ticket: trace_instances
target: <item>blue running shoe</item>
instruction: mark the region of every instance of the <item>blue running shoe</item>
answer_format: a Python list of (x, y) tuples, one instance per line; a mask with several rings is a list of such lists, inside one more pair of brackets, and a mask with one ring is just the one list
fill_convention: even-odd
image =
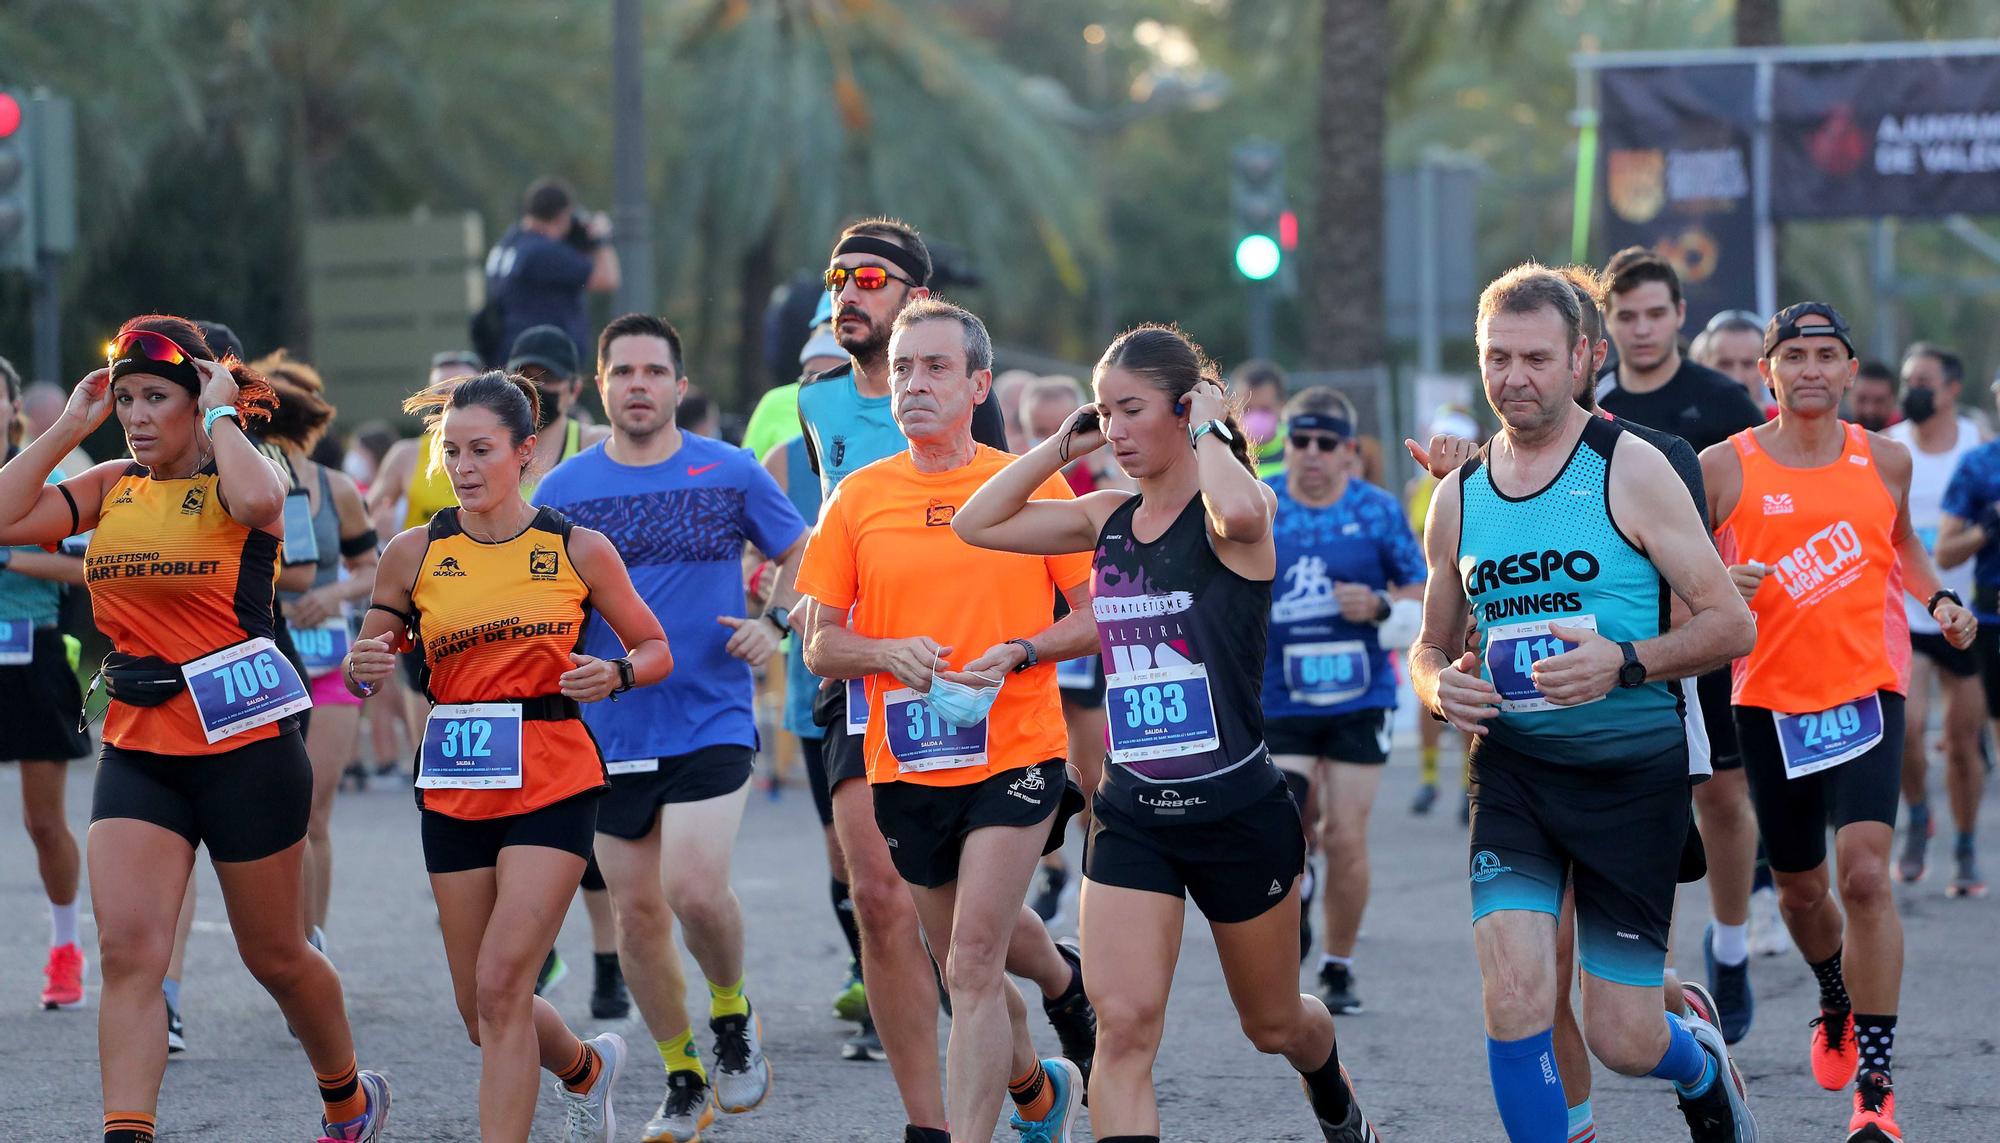
[(357, 1072), (357, 1082), (365, 1093), (366, 1109), (360, 1117), (338, 1124), (329, 1124), (322, 1120), (322, 1135), (317, 1143), (373, 1143), (382, 1138), (388, 1120), (390, 1107), (390, 1093), (386, 1079), (378, 1073), (366, 1070)]
[(1745, 1038), (1752, 1025), (1754, 1014), (1754, 998), (1748, 971), (1748, 958), (1734, 966), (1719, 964), (1713, 953), (1714, 926), (1712, 922), (1704, 931), (1703, 948), (1706, 973), (1716, 1006), (1715, 1021), (1726, 1043), (1733, 1045)]
[(1041, 1061), (1048, 1083), (1053, 1087), (1054, 1105), (1046, 1117), (1032, 1122), (1023, 1120), (1017, 1105), (1010, 1114), (1010, 1126), (1017, 1132), (1022, 1143), (1073, 1143), (1072, 1130), (1082, 1102), (1084, 1082), (1081, 1074), (1070, 1060), (1060, 1057), (1052, 1057)]

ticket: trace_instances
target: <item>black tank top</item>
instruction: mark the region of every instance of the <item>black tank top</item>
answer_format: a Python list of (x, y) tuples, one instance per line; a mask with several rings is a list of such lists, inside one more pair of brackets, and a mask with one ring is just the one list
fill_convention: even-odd
[(1271, 598), (1270, 581), (1250, 581), (1227, 568), (1211, 548), (1201, 497), (1197, 494), (1157, 540), (1141, 543), (1133, 534), (1134, 515), (1144, 498), (1135, 495), (1112, 513), (1101, 530), (1094, 559), (1093, 608), (1106, 673), (1112, 756), (1104, 792), (1119, 808), (1151, 824), (1213, 821), (1267, 794), (1281, 779), (1265, 748), (1260, 694)]

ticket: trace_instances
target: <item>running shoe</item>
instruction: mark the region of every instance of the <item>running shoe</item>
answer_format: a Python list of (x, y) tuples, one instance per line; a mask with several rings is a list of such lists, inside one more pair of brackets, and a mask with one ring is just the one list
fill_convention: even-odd
[(668, 1072), (665, 1096), (653, 1118), (647, 1123), (642, 1138), (646, 1143), (696, 1143), (702, 1131), (714, 1122), (716, 1115), (710, 1096), (709, 1086), (701, 1076), (689, 1069)]
[[(1716, 1016), (1717, 1007), (1715, 998), (1708, 989), (1697, 983), (1684, 982), (1682, 986), (1684, 1002), (1687, 1011), (1700, 1020), (1719, 1029)], [(1732, 1058), (1725, 1055), (1728, 1060), (1728, 1076), (1739, 1098), (1747, 1098), (1747, 1090), (1742, 1074)]]
[(1336, 1015), (1360, 1014), (1364, 1009), (1363, 1003), (1356, 992), (1354, 975), (1349, 967), (1327, 962), (1319, 970), (1319, 996), (1330, 1012)]
[(389, 1087), (385, 1077), (376, 1072), (364, 1070), (357, 1073), (357, 1082), (366, 1097), (366, 1109), (362, 1115), (339, 1124), (330, 1124), (322, 1119), (322, 1134), (316, 1143), (373, 1143), (382, 1138), (389, 1117), (391, 1101)]
[(771, 1068), (761, 1048), (761, 1022), (754, 1011), (744, 1015), (727, 1015), (712, 1019), (709, 1024), (715, 1037), (713, 1052), (717, 1065), (714, 1077), (715, 1100), (725, 1112), (742, 1113), (751, 1110), (765, 1099), (771, 1087)]
[(1935, 831), (1927, 804), (1909, 805), (1904, 831), (1904, 846), (1897, 865), (1898, 877), (1905, 883), (1912, 884), (1922, 881), (1927, 873), (1927, 843)]
[(1045, 1014), (1057, 1036), (1064, 1056), (1075, 1064), (1083, 1080), (1087, 1084), (1094, 1056), (1097, 1025), (1095, 1012), (1084, 990), (1080, 952), (1071, 940), (1056, 941), (1056, 949), (1071, 967), (1071, 984), (1065, 992), (1053, 1000), (1044, 999), (1043, 1005)]
[[(1674, 1095), (1680, 1102), (1680, 1114), (1688, 1123), (1688, 1138), (1694, 1143), (1756, 1143), (1756, 1119), (1750, 1115), (1750, 1103), (1746, 1101), (1727, 1044), (1722, 1042), (1722, 1031), (1697, 1015), (1688, 1020), (1688, 1030), (1716, 1066), (1716, 1078), (1701, 1095)], [(1691, 1008), (1697, 997), (1687, 997)]]
[(568, 974), (568, 967), (553, 947), (546, 956), (538, 975), (534, 992), (536, 996), (547, 997)]
[(1034, 912), (1046, 925), (1053, 926), (1060, 920), (1062, 895), (1069, 881), (1069, 872), (1065, 864), (1041, 865), (1037, 877), (1037, 886), (1030, 899), (1030, 905)]
[(626, 1053), (625, 1043), (619, 1034), (607, 1032), (584, 1042), (597, 1056), (602, 1070), (590, 1088), (582, 1093), (572, 1092), (558, 1080), (555, 1087), (565, 1114), (564, 1143), (611, 1143), (615, 1134), (615, 1118), (611, 1095)]
[(852, 1061), (886, 1062), (887, 1055), (875, 1028), (872, 1018), (864, 1014), (860, 1028), (842, 1043), (841, 1058)]
[(858, 962), (851, 957), (848, 968), (848, 974), (840, 992), (836, 994), (832, 1008), (834, 1016), (839, 1020), (858, 1023), (867, 1017), (867, 1000), (865, 986), (860, 973)]
[(1753, 955), (1767, 957), (1781, 956), (1793, 951), (1793, 943), (1781, 913), (1775, 888), (1763, 887), (1753, 891), (1750, 898), (1749, 921), (1749, 946)]
[(1019, 1105), (1015, 1105), (1010, 1114), (1010, 1126), (1019, 1136), (1021, 1143), (1073, 1143), (1072, 1129), (1080, 1113), (1086, 1080), (1074, 1063), (1065, 1058), (1055, 1057), (1041, 1060), (1047, 1081), (1053, 1089), (1054, 1104), (1047, 1116), (1034, 1122), (1021, 1118)]
[[(1380, 1143), (1380, 1137), (1360, 1109), (1349, 1074), (1343, 1063), (1340, 1068), (1340, 1076), (1348, 1091), (1347, 1111), (1339, 1122), (1330, 1121), (1316, 1106), (1314, 1110), (1318, 1124), (1326, 1143)], [(1310, 1102), (1312, 1097), (1311, 1088), (1301, 1080)]]
[(1716, 1006), (1712, 1021), (1723, 1034), (1726, 1043), (1733, 1044), (1741, 1041), (1750, 1029), (1754, 1016), (1754, 998), (1748, 970), (1748, 959), (1733, 966), (1720, 964), (1713, 954), (1714, 926), (1712, 921), (1704, 931), (1703, 949), (1706, 972)]
[(622, 968), (616, 953), (594, 953), (594, 977), (590, 1008), (593, 1018), (599, 1020), (616, 1020), (626, 1018), (631, 1012), (631, 1000), (622, 975)]
[(44, 1010), (74, 1010), (84, 1006), (85, 957), (75, 942), (50, 948), (44, 971), (46, 984), (40, 995)]
[(170, 1055), (184, 1052), (187, 1048), (184, 1024), (176, 1006), (170, 1000), (166, 1002), (167, 1018), (167, 1044)]
[(1955, 854), (1956, 874), (1947, 889), (1947, 896), (1953, 898), (1974, 898), (1984, 896), (1987, 890), (1986, 884), (1978, 869), (1975, 850), (1961, 849)]
[(1811, 1021), (1812, 1035), (1810, 1047), (1811, 1069), (1816, 1080), (1824, 1090), (1839, 1091), (1854, 1079), (1859, 1063), (1859, 1054), (1854, 1035), (1851, 1010), (1831, 1011), (1822, 1008), (1821, 1016)]
[(1894, 1118), (1895, 1103), (1891, 1078), (1887, 1072), (1872, 1070), (1861, 1076), (1855, 1091), (1855, 1110), (1850, 1120), (1847, 1143), (1901, 1143), (1903, 1137)]
[(1438, 798), (1438, 787), (1433, 783), (1424, 783), (1419, 786), (1410, 806), (1410, 814), (1417, 816), (1427, 816), (1433, 809)]

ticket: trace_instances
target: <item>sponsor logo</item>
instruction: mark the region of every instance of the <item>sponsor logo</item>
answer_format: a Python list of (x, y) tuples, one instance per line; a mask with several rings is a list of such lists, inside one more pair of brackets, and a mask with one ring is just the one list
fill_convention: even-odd
[(837, 469), (843, 464), (846, 448), (846, 442), (844, 437), (837, 436), (833, 439), (831, 453), (831, 463)]
[(1207, 804), (1206, 799), (1196, 796), (1184, 797), (1173, 789), (1161, 790), (1158, 796), (1150, 796), (1143, 791), (1136, 794), (1136, 802), (1164, 814), (1174, 814), (1184, 812), (1186, 808)]
[(560, 564), (559, 554), (553, 549), (536, 544), (530, 552), (528, 565), (530, 578), (539, 581), (553, 580), (558, 576)]
[(120, 504), (131, 504), (133, 501), (133, 491), (131, 486), (128, 485), (121, 489), (120, 494), (111, 502), (115, 505)]
[(1573, 488), (1569, 490), (1568, 494), (1572, 496), (1588, 496), (1592, 494), (1592, 490), (1585, 488)]
[(467, 574), (461, 568), (455, 557), (447, 556), (441, 560), (431, 573), (432, 577), (463, 577)]
[(719, 466), (719, 462), (712, 462), (708, 464), (700, 466), (695, 466), (691, 465), (687, 467), (687, 475), (692, 477), (701, 475)]
[(1490, 881), (1504, 873), (1511, 872), (1511, 867), (1503, 865), (1495, 854), (1489, 850), (1483, 850), (1474, 855), (1472, 865), (1471, 880), (1476, 883), (1484, 883)]
[(1848, 459), (1850, 463), (1859, 466), (1866, 467), (1870, 463), (1868, 457), (1860, 455), (1850, 455)]
[(1357, 523), (1347, 523), (1341, 527), (1341, 534), (1346, 535), (1359, 535), (1362, 531), (1362, 526)]
[(1795, 600), (1824, 588), (1829, 591), (1844, 585), (1867, 564), (1857, 530), (1848, 522), (1843, 520), (1819, 530), (1805, 543), (1779, 559), (1771, 570), (1791, 599)]
[(1839, 178), (1850, 176), (1859, 168), (1867, 154), (1868, 140), (1855, 119), (1851, 105), (1842, 104), (1834, 107), (1827, 117), (1807, 138), (1806, 149), (1811, 162), (1824, 173)]
[(1334, 596), (1334, 583), (1327, 573), (1325, 559), (1315, 555), (1304, 555), (1285, 570), (1285, 578), (1289, 585), (1284, 595), (1272, 603), (1271, 618), (1277, 622), (1290, 622), (1336, 614), (1338, 609)]
[(1539, 1054), (1539, 1063), (1545, 1086), (1555, 1086), (1559, 1080), (1553, 1064), (1553, 1051)]
[(1274, 879), (1271, 884), (1267, 892), (1267, 896), (1278, 896), (1285, 891), (1278, 880)]
[(1642, 939), (1639, 934), (1622, 931), (1616, 931), (1615, 934), (1618, 938), (1631, 941), (1639, 941)]
[(925, 526), (930, 527), (949, 527), (955, 512), (955, 506), (932, 498), (927, 506), (925, 516)]
[(1025, 771), (1011, 783), (1007, 791), (1009, 795), (1032, 804), (1040, 804), (1043, 799), (1039, 796), (1047, 787), (1047, 783), (1036, 769), (1030, 769)]
[(204, 506), (205, 498), (205, 487), (197, 486), (188, 490), (184, 497), (180, 507), (182, 513), (188, 515), (198, 515)]
[(1590, 552), (1579, 550), (1563, 551), (1548, 549), (1511, 554), (1499, 560), (1474, 561), (1468, 556), (1460, 562), (1467, 598), (1475, 598), (1496, 587), (1528, 585), (1552, 580), (1558, 571), (1576, 583), (1589, 582), (1598, 576), (1601, 566)]
[(1765, 493), (1762, 497), (1763, 514), (1767, 516), (1789, 514), (1793, 514), (1796, 509), (1790, 493)]
[(1607, 199), (1614, 212), (1624, 221), (1643, 224), (1658, 215), (1665, 203), (1665, 153), (1658, 149), (1614, 149), (1607, 154)]
[(892, 837), (885, 836), (885, 841), (888, 846), (893, 849), (900, 848), (898, 840)]

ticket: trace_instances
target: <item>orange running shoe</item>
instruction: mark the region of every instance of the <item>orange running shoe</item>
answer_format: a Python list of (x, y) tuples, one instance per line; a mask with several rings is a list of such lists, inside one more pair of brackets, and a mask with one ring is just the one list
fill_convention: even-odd
[(51, 948), (44, 972), (47, 983), (40, 996), (45, 1010), (70, 1009), (82, 1008), (84, 1001), (84, 986), (85, 958), (75, 942)]
[(1848, 1143), (1902, 1143), (1902, 1136), (1894, 1118), (1894, 1098), (1891, 1077), (1884, 1071), (1871, 1071), (1861, 1076), (1855, 1092), (1855, 1111), (1850, 1121)]
[(1833, 1011), (1822, 1009), (1822, 1015), (1809, 1023), (1813, 1030), (1810, 1049), (1811, 1070), (1820, 1086), (1829, 1091), (1841, 1090), (1854, 1080), (1859, 1064), (1859, 1051), (1855, 1040), (1851, 1010)]

